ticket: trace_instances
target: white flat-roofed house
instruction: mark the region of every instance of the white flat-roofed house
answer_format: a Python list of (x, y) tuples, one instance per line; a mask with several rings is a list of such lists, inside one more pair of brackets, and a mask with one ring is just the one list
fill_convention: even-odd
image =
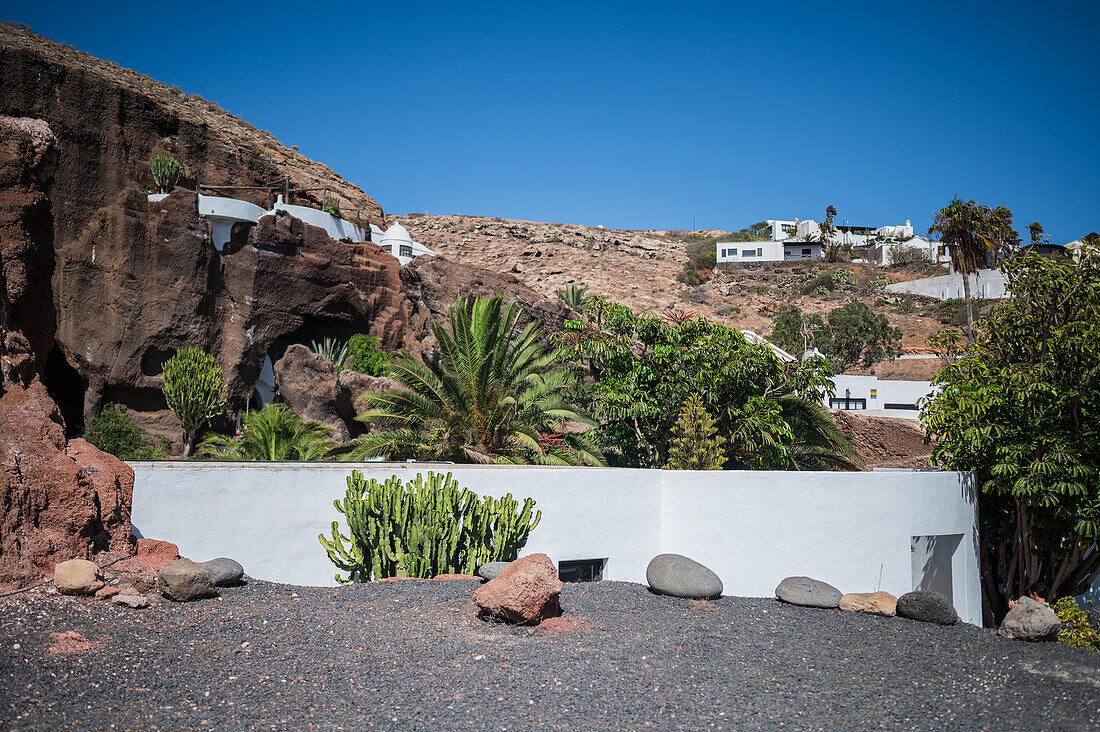
[(823, 397), (823, 403), (830, 408), (851, 411), (856, 411), (873, 416), (894, 417), (915, 420), (919, 419), (918, 401), (931, 395), (934, 391), (931, 382), (925, 381), (894, 380), (880, 379), (876, 376), (840, 374), (831, 378), (836, 388), (833, 398)]

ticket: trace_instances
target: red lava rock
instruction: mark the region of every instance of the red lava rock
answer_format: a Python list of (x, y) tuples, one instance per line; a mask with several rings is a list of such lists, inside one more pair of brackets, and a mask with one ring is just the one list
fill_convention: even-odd
[(521, 625), (536, 625), (549, 618), (561, 615), (559, 599), (562, 586), (552, 562), (546, 554), (533, 554), (516, 560), (504, 568), (497, 577), (484, 584), (475, 591), (473, 597), (482, 615)]
[(108, 599), (120, 593), (120, 587), (106, 586), (96, 591), (94, 595), (96, 599)]
[(99, 642), (91, 641), (78, 631), (71, 631), (54, 632), (50, 634), (53, 641), (47, 649), (47, 655), (58, 655), (83, 653), (93, 649), (97, 646)]
[(482, 579), (474, 575), (455, 573), (453, 574), (440, 574), (433, 577), (432, 580), (448, 580), (471, 579)]
[(389, 577), (379, 578), (372, 581), (376, 582), (389, 582), (416, 579), (416, 578), (401, 576), (395, 577)]
[(538, 627), (539, 633), (554, 637), (567, 633), (589, 629), (593, 626), (586, 619), (577, 617), (558, 616), (544, 620)]
[(171, 562), (180, 558), (177, 545), (170, 542), (146, 538), (139, 538), (137, 544), (137, 553), (135, 559), (140, 565), (159, 570)]

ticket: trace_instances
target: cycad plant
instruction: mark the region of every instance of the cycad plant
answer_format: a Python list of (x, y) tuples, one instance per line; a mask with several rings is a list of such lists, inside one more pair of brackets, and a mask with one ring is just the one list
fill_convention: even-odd
[(270, 461), (306, 461), (326, 459), (336, 445), (328, 440), (332, 430), (318, 422), (305, 422), (287, 406), (279, 404), (270, 404), (257, 411), (248, 412), (242, 416), (241, 434), (232, 438), (212, 433), (206, 436), (199, 447), (199, 456), (227, 460)]
[(392, 359), (389, 375), (405, 388), (381, 393), (369, 393), (361, 397), (373, 407), (358, 419), (386, 426), (390, 430), (360, 438), (348, 453), (350, 459), (373, 457), (449, 460), (465, 463), (531, 463), (577, 465), (603, 465), (602, 455), (588, 438), (569, 429), (570, 424), (592, 425), (592, 421), (564, 397), (578, 385), (582, 376), (578, 368), (562, 364), (561, 354), (540, 341), (541, 328), (533, 322), (519, 331), (520, 310), (514, 302), (502, 308), (502, 296), (470, 302), (460, 297), (449, 313), (449, 329), (438, 323), (432, 326), (440, 346), (441, 358), (436, 371), (406, 355)]

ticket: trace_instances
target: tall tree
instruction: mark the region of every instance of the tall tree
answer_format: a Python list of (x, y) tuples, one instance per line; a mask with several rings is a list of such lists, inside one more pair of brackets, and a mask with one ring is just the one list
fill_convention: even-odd
[(941, 370), (936, 379), (938, 394), (922, 406), (922, 421), (936, 444), (932, 460), (944, 468), (974, 472), (980, 492), (979, 508), (983, 603), (987, 625), (996, 624), (1007, 611), (1009, 600), (1036, 592), (1049, 599), (1085, 593), (1100, 575), (1100, 354), (1100, 252), (1085, 252), (1077, 259), (1047, 259), (1031, 251), (1000, 264), (1013, 297), (1000, 302), (982, 323), (982, 331), (966, 354)]
[(534, 321), (519, 331), (520, 310), (514, 301), (502, 308), (502, 296), (471, 301), (459, 298), (449, 313), (449, 330), (438, 323), (432, 327), (441, 349), (441, 362), (436, 370), (406, 355), (391, 359), (389, 375), (405, 388), (381, 393), (368, 393), (361, 398), (372, 407), (358, 418), (395, 429), (359, 438), (349, 456), (453, 460), (464, 463), (531, 462), (566, 465), (603, 465), (602, 455), (589, 439), (569, 427), (595, 423), (565, 397), (580, 384), (581, 370), (562, 363), (562, 354), (542, 343), (540, 327)]
[(995, 210), (979, 204), (972, 200), (965, 202), (955, 196), (949, 204), (935, 213), (928, 234), (938, 234), (943, 244), (949, 251), (953, 270), (962, 274), (967, 322), (967, 336), (969, 341), (974, 341), (974, 320), (970, 276), (989, 263), (990, 255), (995, 260), (998, 255), (1005, 254), (1019, 242), (1019, 238), (1012, 226), (1012, 212), (1001, 205)]

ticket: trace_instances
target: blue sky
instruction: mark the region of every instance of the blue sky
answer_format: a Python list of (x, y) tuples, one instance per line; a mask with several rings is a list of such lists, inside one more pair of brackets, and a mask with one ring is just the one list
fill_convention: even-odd
[(18, 3), (0, 0), (0, 18), (25, 22), (35, 31), (206, 97), (337, 170), (379, 201), (387, 212), (461, 213), (632, 228), (735, 228), (766, 218), (821, 218), (826, 203), (838, 207), (840, 221), (878, 225), (911, 219), (921, 232), (952, 195), (1013, 209), (1018, 230), (1038, 218), (1058, 242), (1100, 229), (1100, 65), (1095, 50), (1100, 3), (649, 3), (643, 2), (465, 3)]

